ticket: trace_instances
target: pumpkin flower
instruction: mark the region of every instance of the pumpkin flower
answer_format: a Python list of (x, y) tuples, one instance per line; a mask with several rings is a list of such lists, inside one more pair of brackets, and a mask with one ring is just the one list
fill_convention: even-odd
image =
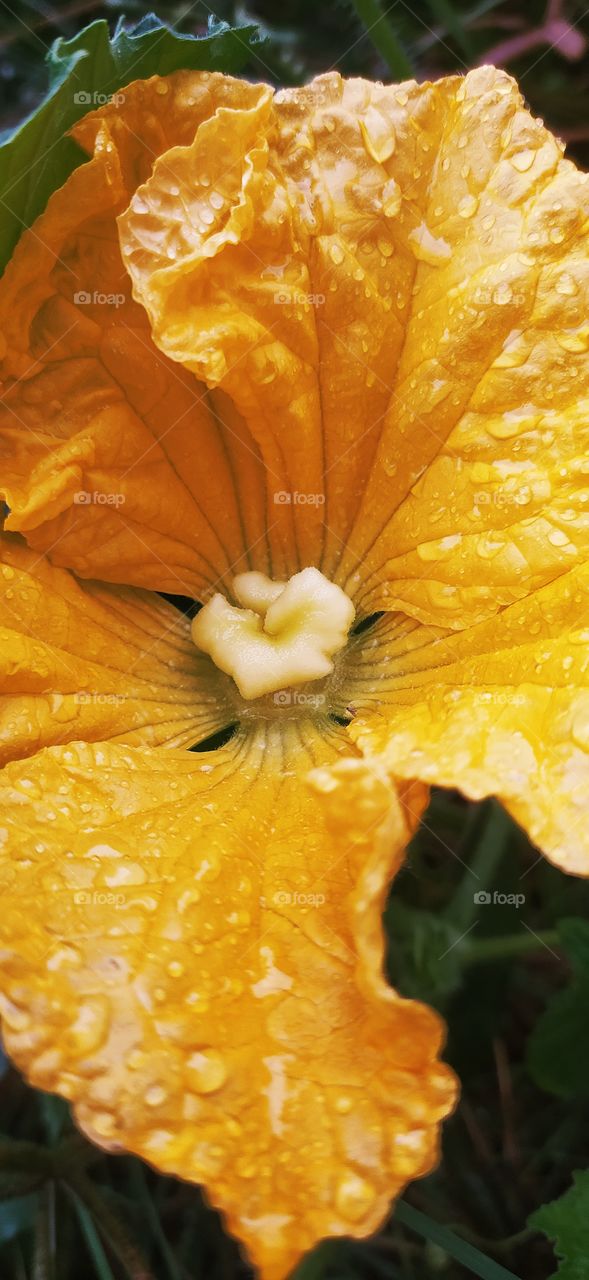
[(267, 1280), (281, 1280), (320, 1236), (372, 1232), (401, 1188), (436, 1164), (440, 1121), (454, 1105), (455, 1077), (438, 1058), (444, 1029), (436, 1013), (390, 989), (382, 974), (381, 905), (434, 782), (476, 797), (495, 794), (557, 866), (589, 874), (589, 836), (585, 814), (589, 782), (589, 276), (587, 184), (503, 73), (486, 68), (431, 84), (387, 86), (325, 74), (305, 88), (280, 91), (210, 73), (181, 72), (134, 83), (73, 129), (87, 156), (20, 241), (0, 286), (2, 347), (1, 473), (9, 513), (2, 542), (1, 1010), (7, 1049), (33, 1084), (70, 1098), (80, 1127), (107, 1150), (129, 1149), (165, 1171), (203, 1184)]

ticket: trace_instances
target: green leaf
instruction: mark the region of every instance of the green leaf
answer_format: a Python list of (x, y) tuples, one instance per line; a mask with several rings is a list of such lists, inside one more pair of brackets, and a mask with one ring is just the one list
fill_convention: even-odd
[(528, 1221), (530, 1227), (543, 1232), (555, 1245), (555, 1252), (560, 1264), (551, 1280), (587, 1280), (587, 1270), (589, 1254), (589, 1170), (574, 1173), (572, 1187), (557, 1201), (542, 1206), (532, 1214)]
[(65, 134), (79, 118), (133, 80), (180, 69), (236, 71), (241, 69), (261, 45), (256, 26), (229, 27), (226, 23), (210, 23), (208, 35), (200, 37), (178, 34), (153, 15), (148, 15), (132, 28), (126, 29), (120, 20), (111, 40), (106, 20), (101, 19), (93, 22), (70, 40), (57, 39), (48, 55), (49, 93), (31, 116), (0, 142), (0, 270), (4, 268), (22, 231), (43, 211), (50, 196), (85, 158), (84, 152)]
[(589, 1096), (589, 1079), (586, 1066), (589, 1056), (589, 922), (579, 918), (572, 918), (558, 922), (558, 931), (563, 947), (570, 960), (573, 976), (567, 988), (553, 996), (529, 1039), (527, 1054), (528, 1069), (536, 1083), (543, 1089), (564, 1098)]
[(461, 984), (463, 970), (468, 958), (468, 938), (463, 939), (461, 930), (442, 915), (414, 908), (392, 896), (385, 913), (386, 930), (390, 939), (390, 954), (393, 984), (407, 997), (421, 999), (440, 1007)]

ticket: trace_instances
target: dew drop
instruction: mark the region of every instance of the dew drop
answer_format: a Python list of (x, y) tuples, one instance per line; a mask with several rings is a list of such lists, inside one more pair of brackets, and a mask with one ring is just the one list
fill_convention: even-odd
[(214, 1092), (222, 1087), (227, 1078), (227, 1069), (224, 1061), (220, 1054), (214, 1050), (208, 1049), (196, 1052), (188, 1059), (186, 1071), (189, 1086), (197, 1092), (206, 1094)]
[(335, 1202), (338, 1212), (347, 1220), (353, 1222), (360, 1222), (374, 1205), (377, 1195), (375, 1188), (366, 1180), (352, 1170), (348, 1170), (340, 1180), (336, 1189)]
[(382, 163), (391, 157), (395, 149), (396, 139), (393, 125), (375, 108), (370, 106), (365, 113), (364, 118), (360, 120), (360, 126), (366, 150), (377, 163)]
[(555, 286), (556, 292), (564, 296), (574, 296), (578, 291), (578, 286), (574, 278), (567, 272), (563, 272), (559, 278)]
[(530, 148), (525, 148), (510, 157), (510, 162), (515, 169), (520, 172), (525, 172), (530, 169), (534, 161), (536, 152)]
[(160, 1084), (155, 1084), (148, 1087), (144, 1095), (146, 1104), (151, 1107), (158, 1107), (167, 1099), (167, 1091)]
[(413, 253), (417, 260), (426, 262), (430, 265), (436, 266), (450, 258), (452, 251), (450, 245), (443, 238), (434, 236), (425, 223), (421, 223), (410, 232), (408, 239)]
[(554, 529), (548, 536), (548, 540), (551, 545), (558, 547), (569, 544), (570, 540), (567, 534), (562, 529)]
[(468, 219), (474, 215), (478, 207), (478, 200), (473, 194), (468, 194), (460, 200), (457, 207), (457, 211), (460, 217), (464, 219)]
[(385, 185), (382, 192), (383, 212), (386, 217), (395, 217), (399, 213), (401, 205), (401, 190), (398, 184), (394, 179), (390, 179)]
[(567, 330), (563, 331), (557, 335), (557, 341), (563, 350), (573, 353), (583, 353), (589, 350), (589, 325), (585, 325), (576, 330)]

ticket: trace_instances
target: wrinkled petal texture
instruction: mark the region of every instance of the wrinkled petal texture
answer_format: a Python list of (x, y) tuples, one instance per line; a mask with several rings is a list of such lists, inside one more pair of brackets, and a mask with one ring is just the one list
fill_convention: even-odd
[(584, 565), (496, 616), (461, 633), (428, 627), (402, 615), (386, 614), (375, 629), (371, 646), (357, 646), (342, 699), (353, 701), (358, 713), (349, 730), (364, 752), (373, 753), (398, 777), (418, 777), (425, 781), (458, 788), (474, 799), (497, 794), (535, 842), (562, 870), (589, 876), (589, 835), (587, 829), (587, 799), (589, 792), (589, 567)]
[[(0, 311), (7, 336), (5, 417), (0, 427), (9, 463), (11, 526), (81, 574), (198, 594), (239, 567), (256, 567), (279, 576), (314, 562), (349, 591), (361, 611), (395, 607), (428, 623), (462, 629), (561, 575), (587, 556), (586, 414), (589, 347), (586, 178), (562, 157), (562, 146), (526, 111), (513, 80), (489, 67), (434, 84), (385, 86), (324, 75), (307, 88), (279, 92), (216, 75), (185, 73), (128, 87), (123, 102), (87, 116), (76, 133), (94, 157), (74, 174), (21, 244), (0, 293)], [(124, 301), (73, 303), (80, 292)], [(84, 510), (72, 500), (80, 487), (92, 496)]]
[(122, 247), (137, 297), (149, 313), (157, 346), (210, 385), (223, 388), (241, 412), (274, 472), (284, 455), (284, 487), (294, 499), (280, 516), (294, 521), (295, 545), (285, 555), (317, 556), (317, 540), (324, 536), (319, 566), (354, 595), (362, 611), (394, 606), (430, 623), (464, 628), (552, 580), (587, 556), (587, 385), (589, 365), (587, 220), (588, 180), (562, 157), (562, 146), (525, 109), (513, 80), (486, 68), (432, 85), (385, 87), (328, 75), (304, 89), (271, 94), (263, 86), (238, 109), (222, 109), (199, 126), (192, 143), (165, 153), (119, 220)]
[[(312, 542), (323, 520), (323, 567), (353, 595), (359, 612), (402, 610), (382, 631), (395, 639), (364, 672), (379, 693), (393, 670), (393, 691), (379, 712), (382, 732), (359, 737), (365, 750), (388, 742), (386, 759), (397, 774), (457, 785), (475, 795), (498, 793), (552, 858), (567, 869), (589, 874), (589, 844), (581, 819), (589, 781), (580, 725), (585, 709), (587, 512), (588, 300), (588, 178), (562, 157), (562, 146), (525, 110), (516, 86), (505, 74), (484, 67), (463, 79), (385, 88), (328, 75), (306, 89), (261, 96), (235, 116), (220, 112), (200, 127), (193, 142), (160, 161), (118, 222), (135, 293), (149, 312), (156, 342), (168, 355), (232, 397), (265, 451), (261, 422), (274, 438), (303, 444), (307, 467), (316, 458), (315, 477), (296, 469), (297, 485), (318, 489), (326, 498), (304, 525)], [(268, 271), (283, 291), (280, 318), (267, 282)], [(213, 157), (227, 154), (230, 140), (235, 163), (226, 176)]]
[(360, 760), (324, 750), (307, 783), (292, 779), (306, 749), (308, 767), (319, 757), (295, 728), (291, 735), (266, 731), (202, 756), (101, 744), (48, 749), (31, 761), (5, 766), (1, 789), (7, 819), (0, 879), (3, 907), (0, 931), (5, 978), (1, 1004), (7, 1049), (36, 1085), (71, 1098), (80, 1125), (98, 1144), (134, 1151), (164, 1170), (202, 1183), (250, 1251), (265, 1280), (282, 1280), (302, 1252), (325, 1234), (364, 1235), (384, 1218), (392, 1195), (436, 1162), (439, 1122), (452, 1106), (456, 1087), (450, 1070), (437, 1061), (442, 1022), (423, 1005), (397, 997), (382, 978), (382, 901), (423, 805), (422, 789), (407, 791), (403, 809), (386, 776)]
[(34, 754), (39, 748), (80, 739), (97, 742), (106, 738), (134, 745), (192, 746), (231, 722), (229, 682), (197, 652), (190, 638), (190, 623), (181, 613), (153, 594), (76, 580), (74, 576), (31, 551), (15, 535), (0, 535), (0, 603), (2, 611), (0, 638), (0, 763)]
[[(128, 157), (123, 145), (116, 151), (106, 124), (100, 127), (94, 156), (51, 199), (45, 213), (22, 238), (0, 286), (0, 326), (5, 344), (0, 405), (0, 472), (3, 491), (11, 511), (6, 527), (23, 532), (31, 545), (84, 576), (198, 597), (207, 587), (225, 583), (236, 571), (253, 567), (246, 548), (263, 543), (267, 563), (261, 460), (230, 405), (220, 421), (222, 395), (213, 402), (205, 386), (161, 356), (153, 344), (145, 311), (131, 300), (130, 281), (121, 259), (115, 217), (126, 205), (141, 169), (141, 155), (152, 146), (167, 147), (184, 129), (182, 77), (166, 135), (159, 126), (151, 138), (154, 121), (139, 93), (143, 116), (125, 121), (125, 130), (139, 154)], [(242, 87), (219, 76), (216, 81), (221, 99)], [(215, 107), (209, 94), (203, 93), (207, 114)], [(199, 118), (191, 97), (191, 130)], [(133, 127), (140, 128), (146, 141), (140, 144)], [(159, 109), (163, 99), (151, 88)]]

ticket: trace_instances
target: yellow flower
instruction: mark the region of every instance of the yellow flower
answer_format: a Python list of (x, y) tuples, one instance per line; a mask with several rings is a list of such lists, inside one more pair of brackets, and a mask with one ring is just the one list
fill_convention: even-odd
[[(432, 85), (381, 86), (327, 74), (304, 89), (281, 91), (197, 72), (137, 82), (73, 131), (89, 155), (21, 240), (0, 287), (4, 390), (0, 418), (3, 488), (10, 511), (2, 541), (3, 658), (1, 891), (2, 1015), (7, 1049), (33, 1082), (71, 1098), (79, 1123), (99, 1144), (135, 1151), (164, 1170), (204, 1183), (268, 1280), (279, 1280), (321, 1235), (371, 1232), (403, 1185), (436, 1163), (439, 1122), (454, 1103), (454, 1077), (437, 1059), (443, 1029), (435, 1013), (396, 994), (382, 979), (381, 903), (434, 781), (472, 795), (497, 794), (557, 865), (587, 875), (589, 556), (587, 179), (562, 157), (562, 147), (525, 109), (510, 78), (488, 67)], [(155, 592), (207, 601), (193, 624)]]

